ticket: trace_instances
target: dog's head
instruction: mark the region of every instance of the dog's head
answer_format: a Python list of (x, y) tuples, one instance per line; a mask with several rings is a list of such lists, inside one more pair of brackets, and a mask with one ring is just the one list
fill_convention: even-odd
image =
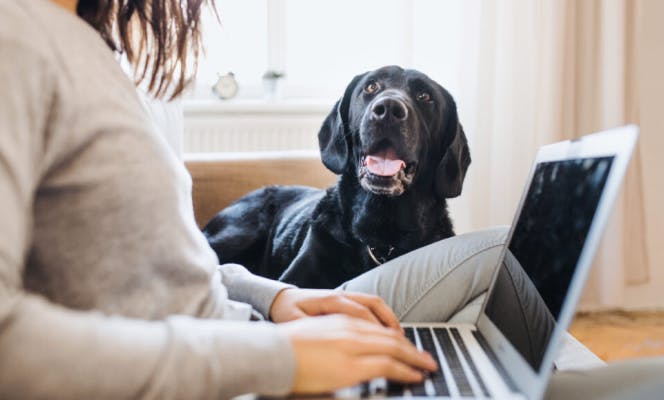
[(466, 171), (470, 163), (470, 155), (465, 134), (459, 122), (455, 103), (451, 95), (441, 86), (419, 71), (402, 69), (396, 66), (388, 66), (355, 77), (324, 122), (318, 134), (322, 160), (326, 167), (337, 174), (355, 174), (364, 189), (377, 195), (400, 196), (416, 181), (431, 182), (435, 194), (442, 198), (451, 198), (460, 195)]

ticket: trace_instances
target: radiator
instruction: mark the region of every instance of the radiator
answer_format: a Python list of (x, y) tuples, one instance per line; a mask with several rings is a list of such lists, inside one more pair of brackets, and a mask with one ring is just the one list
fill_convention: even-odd
[(241, 152), (303, 150), (318, 150), (317, 134), (322, 122), (331, 108), (328, 104), (300, 107), (293, 105), (240, 105), (198, 106), (194, 105), (184, 107), (185, 114), (184, 123), (185, 132), (184, 139), (184, 149), (185, 153), (216, 152)]

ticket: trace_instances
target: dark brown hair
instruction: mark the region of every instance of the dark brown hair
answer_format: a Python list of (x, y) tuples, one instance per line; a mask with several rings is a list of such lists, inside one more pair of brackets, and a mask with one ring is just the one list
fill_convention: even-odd
[(79, 0), (76, 13), (96, 29), (112, 50), (123, 53), (134, 68), (136, 85), (146, 80), (148, 91), (157, 97), (164, 97), (167, 93), (170, 99), (177, 97), (195, 75), (198, 57), (201, 51), (201, 8), (208, 5), (217, 16), (213, 0)]

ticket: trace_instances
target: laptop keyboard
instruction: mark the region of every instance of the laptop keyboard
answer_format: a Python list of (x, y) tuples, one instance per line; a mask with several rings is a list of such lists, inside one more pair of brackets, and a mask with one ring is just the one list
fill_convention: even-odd
[(476, 378), (479, 386), (482, 393), (485, 397), (489, 397), (489, 393), (483, 381), (480, 376), (476, 366), (472, 359), (466, 346), (458, 330), (452, 327), (451, 332), (455, 339), (462, 353), (466, 360), (470, 360), (468, 363), (471, 370), (473, 374)]
[[(405, 336), (419, 348), (429, 352), (440, 367), (437, 371), (429, 374), (423, 383), (410, 385), (403, 384), (396, 382), (388, 381), (384, 388), (386, 396), (391, 397), (415, 396), (420, 397), (447, 396), (476, 397), (490, 397), (487, 389), (465, 345), (459, 332), (456, 328), (405, 327)], [(362, 387), (362, 396), (366, 397), (376, 394), (368, 383)], [(473, 377), (468, 376), (462, 364), (465, 363)], [(451, 378), (452, 382), (448, 382), (447, 378)], [(471, 380), (475, 382), (475, 386), (471, 384)], [(446, 369), (447, 374), (442, 370)]]
[(453, 377), (456, 383), (461, 396), (472, 396), (473, 393), (462, 365), (447, 329), (435, 328), (434, 333), (439, 342), (440, 343)]

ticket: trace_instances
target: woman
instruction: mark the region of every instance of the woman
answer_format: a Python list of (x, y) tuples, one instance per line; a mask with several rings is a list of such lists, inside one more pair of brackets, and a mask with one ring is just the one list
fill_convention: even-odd
[[(418, 352), (400, 333), (397, 315), (376, 295), (304, 290), (254, 276), (238, 265), (220, 265), (197, 228), (191, 210), (189, 176), (148, 122), (133, 85), (118, 66), (112, 50), (122, 51), (153, 95), (173, 98), (182, 92), (199, 47), (199, 16), (204, 0), (79, 0), (0, 0), (0, 299), (0, 398), (225, 398), (248, 392), (270, 395), (322, 392), (380, 376), (405, 382), (421, 381), (423, 371), (437, 368), (430, 355)], [(403, 320), (446, 320), (473, 307), (488, 284), (492, 263), (506, 231), (495, 229), (442, 242), (433, 248), (440, 263), (419, 268), (422, 258), (408, 256), (347, 283), (343, 289), (380, 294)], [(475, 254), (462, 254), (467, 261), (453, 260), (447, 249), (466, 240), (474, 242)], [(446, 275), (451, 269), (473, 276), (462, 284)], [(403, 281), (432, 283), (423, 291), (421, 285), (403, 285)], [(251, 319), (269, 318), (278, 324), (247, 321)], [(430, 304), (445, 293), (446, 304)]]
[[(251, 275), (234, 264), (217, 268), (217, 259), (196, 227), (191, 211), (189, 176), (148, 122), (134, 87), (118, 65), (111, 49), (122, 50), (152, 93), (159, 96), (178, 96), (189, 77), (188, 68), (197, 52), (201, 1), (189, 1), (183, 10), (179, 1), (28, 1), (1, 1), (0, 6), (0, 212), (0, 280), (1, 284), (0, 397), (98, 398), (151, 397), (226, 397), (251, 391), (271, 395), (318, 392), (381, 376), (412, 383), (423, 379), (420, 371), (436, 369), (433, 359), (408, 343), (399, 330), (397, 317), (378, 297), (359, 294), (301, 290)], [(253, 312), (278, 323), (323, 314), (343, 314), (355, 318), (329, 317), (306, 318), (281, 325), (246, 322)]]

